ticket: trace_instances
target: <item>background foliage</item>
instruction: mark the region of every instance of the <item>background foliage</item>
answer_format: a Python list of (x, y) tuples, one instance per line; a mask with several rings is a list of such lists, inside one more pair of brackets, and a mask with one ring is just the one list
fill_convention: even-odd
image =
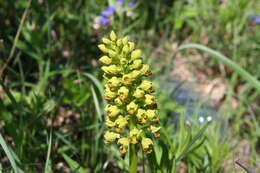
[[(146, 61), (152, 65), (155, 74), (153, 80), (157, 82), (157, 91), (162, 128), (162, 136), (154, 148), (155, 152), (145, 159), (140, 152), (140, 171), (147, 172), (209, 172), (235, 172), (232, 158), (239, 158), (239, 153), (245, 153), (246, 148), (241, 146), (245, 140), (251, 152), (244, 158), (250, 166), (259, 168), (259, 153), (260, 133), (259, 123), (260, 98), (257, 89), (250, 86), (248, 82), (237, 72), (225, 66), (212, 58), (207, 58), (202, 62), (195, 62), (194, 66), (200, 68), (210, 78), (223, 77), (227, 82), (227, 90), (221, 104), (217, 106), (222, 116), (215, 118), (209, 123), (198, 123), (197, 119), (187, 121), (184, 117), (188, 109), (171, 98), (172, 91), (165, 89), (166, 82), (170, 85), (174, 77), (171, 76), (172, 64), (178, 50), (172, 47), (193, 42), (200, 43), (220, 52), (252, 75), (256, 80), (260, 78), (260, 25), (249, 16), (260, 11), (259, 0), (238, 0), (234, 1), (204, 0), (187, 0), (183, 1), (157, 0), (128, 1), (102, 0), (38, 0), (31, 3), (17, 43), (14, 45), (16, 49), (1, 77), (0, 100), (0, 161), (0, 172), (127, 172), (128, 156), (122, 158), (114, 146), (106, 146), (103, 141), (104, 119), (103, 106), (105, 102), (102, 98), (103, 89), (101, 72), (97, 60), (101, 54), (97, 49), (100, 38), (107, 35), (112, 28), (120, 35), (129, 35), (131, 39), (136, 41), (139, 47), (143, 49)], [(16, 0), (8, 1), (0, 0), (0, 69), (6, 63), (15, 39), (22, 17), (29, 1), (25, 0)], [(184, 58), (188, 56), (207, 56), (206, 52), (187, 49), (178, 54)], [(108, 6), (117, 6), (116, 10), (107, 17), (101, 17)], [(231, 106), (234, 97), (238, 105), (234, 110)], [(192, 117), (198, 117), (199, 112), (193, 112)], [(206, 69), (213, 69), (209, 74)]]

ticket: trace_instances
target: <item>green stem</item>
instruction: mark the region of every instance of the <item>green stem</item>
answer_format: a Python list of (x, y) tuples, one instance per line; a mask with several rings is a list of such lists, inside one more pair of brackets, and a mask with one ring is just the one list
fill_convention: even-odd
[(129, 169), (129, 173), (137, 173), (137, 163), (138, 159), (137, 155), (136, 144), (130, 144), (130, 152), (129, 165), (130, 165)]
[[(129, 166), (129, 173), (137, 173), (137, 164), (138, 160), (137, 151), (137, 145), (135, 144), (130, 144), (130, 151)], [(134, 129), (135, 127), (135, 121), (133, 115), (130, 119), (130, 130)]]

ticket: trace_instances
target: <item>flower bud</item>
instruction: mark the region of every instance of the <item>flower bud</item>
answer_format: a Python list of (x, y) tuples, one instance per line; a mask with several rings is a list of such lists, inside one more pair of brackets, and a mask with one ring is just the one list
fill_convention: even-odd
[(111, 57), (112, 58), (117, 56), (117, 53), (114, 51), (110, 49), (108, 52), (110, 58)]
[(120, 47), (122, 46), (122, 39), (118, 39), (116, 43), (117, 46)]
[(130, 51), (134, 50), (135, 46), (135, 43), (133, 42), (129, 42), (129, 49)]
[(131, 103), (127, 105), (127, 112), (131, 115), (132, 115), (137, 111), (138, 107), (138, 106), (133, 100)]
[(138, 60), (134, 60), (133, 63), (128, 67), (132, 70), (133, 69), (137, 69), (141, 67), (142, 65), (142, 60), (140, 59), (136, 59)]
[(104, 44), (100, 44), (99, 46), (98, 44), (98, 47), (102, 52), (107, 53), (108, 53), (109, 49), (106, 48)]
[(120, 67), (118, 67), (115, 65), (111, 65), (109, 66), (104, 66), (100, 68), (106, 73), (109, 74), (117, 74), (121, 71)]
[(110, 143), (114, 141), (115, 139), (120, 138), (120, 134), (108, 131), (107, 131), (104, 136), (105, 140), (105, 143)]
[(102, 38), (102, 42), (108, 45), (112, 44), (111, 43), (111, 41), (110, 40), (106, 38)]
[(134, 81), (135, 80), (140, 76), (140, 71), (136, 70), (135, 70), (130, 73), (130, 74)]
[(108, 65), (111, 64), (112, 60), (112, 59), (107, 56), (103, 56), (98, 60), (104, 64)]
[(123, 45), (127, 45), (128, 41), (128, 37), (124, 37), (122, 40)]
[(125, 44), (122, 50), (124, 53), (128, 53), (129, 51), (129, 47), (126, 45)]
[(137, 50), (132, 51), (131, 55), (131, 59), (132, 61), (141, 57), (141, 53), (142, 53), (140, 49), (135, 49)]
[(110, 39), (113, 41), (116, 41), (117, 37), (114, 31), (111, 31), (110, 35)]

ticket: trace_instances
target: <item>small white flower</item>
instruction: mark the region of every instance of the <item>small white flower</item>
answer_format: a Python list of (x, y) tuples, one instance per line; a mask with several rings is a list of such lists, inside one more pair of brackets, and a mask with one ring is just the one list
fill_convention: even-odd
[(204, 117), (199, 117), (199, 122), (202, 123), (204, 122)]
[(207, 120), (209, 123), (212, 119), (212, 117), (210, 116), (209, 117), (208, 115)]

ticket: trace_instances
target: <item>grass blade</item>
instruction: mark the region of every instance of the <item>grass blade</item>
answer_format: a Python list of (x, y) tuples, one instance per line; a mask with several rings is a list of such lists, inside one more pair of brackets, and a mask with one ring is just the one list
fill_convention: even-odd
[(97, 115), (98, 113), (99, 120), (101, 120), (102, 116), (100, 107), (98, 99), (95, 91), (92, 85), (91, 88), (91, 92), (93, 97), (94, 103), (96, 109)]
[(4, 139), (0, 133), (0, 144), (2, 147), (8, 158), (15, 173), (19, 173), (19, 169), (16, 164), (15, 160), (6, 143), (4, 140)]
[(180, 161), (184, 155), (190, 151), (190, 149), (197, 140), (200, 139), (203, 134), (207, 128), (209, 124), (208, 122), (207, 124), (203, 125), (205, 126), (201, 128), (195, 136), (196, 137), (192, 138), (191, 142), (187, 145), (186, 146), (182, 153), (180, 155), (176, 160), (176, 162)]
[(207, 47), (199, 44), (192, 43), (190, 44), (186, 44), (179, 47), (177, 51), (180, 51), (184, 49), (192, 48), (200, 50), (205, 52), (211, 55), (217, 60), (224, 63), (226, 65), (235, 71), (245, 80), (260, 93), (260, 83), (257, 79), (242, 68), (234, 62), (232, 61), (227, 57), (218, 52)]
[(82, 167), (75, 161), (70, 158), (70, 157), (63, 153), (62, 155), (64, 159), (67, 163), (71, 169), (72, 172), (85, 173), (89, 172), (88, 171)]
[(48, 141), (49, 142), (48, 147), (47, 156), (45, 164), (45, 171), (44, 172), (46, 173), (53, 172), (49, 169), (51, 169), (50, 164), (50, 155), (52, 143), (52, 131), (50, 134), (50, 137)]

